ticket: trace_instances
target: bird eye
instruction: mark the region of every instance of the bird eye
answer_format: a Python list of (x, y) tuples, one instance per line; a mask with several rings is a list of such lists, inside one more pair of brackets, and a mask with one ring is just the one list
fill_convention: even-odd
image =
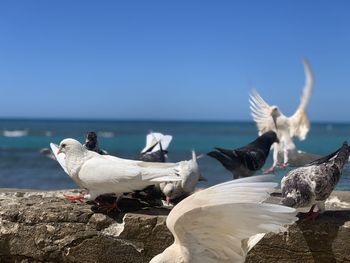
[(62, 148), (65, 148), (66, 146), (66, 144), (62, 144)]

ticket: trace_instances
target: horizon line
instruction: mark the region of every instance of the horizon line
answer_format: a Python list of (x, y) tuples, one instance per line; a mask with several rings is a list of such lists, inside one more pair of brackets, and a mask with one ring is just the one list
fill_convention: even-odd
[[(0, 120), (15, 121), (73, 121), (87, 121), (98, 122), (109, 121), (111, 122), (115, 121), (126, 122), (196, 122), (200, 122), (207, 123), (205, 122), (228, 123), (232, 122), (251, 123), (255, 124), (255, 121), (253, 120), (235, 119), (237, 120), (221, 119), (164, 119), (159, 119), (155, 118), (155, 119), (149, 118), (151, 119), (137, 118), (97, 118), (75, 117), (70, 118), (66, 117), (51, 117), (53, 118), (45, 117), (6, 117), (0, 116)], [(329, 121), (317, 120), (310, 123), (325, 124), (350, 124), (350, 121)]]

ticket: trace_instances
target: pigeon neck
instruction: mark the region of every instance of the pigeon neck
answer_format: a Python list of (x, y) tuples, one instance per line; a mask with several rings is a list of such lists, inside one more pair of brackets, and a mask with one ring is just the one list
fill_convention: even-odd
[(89, 151), (84, 148), (80, 149), (72, 149), (72, 151), (66, 153), (66, 163), (67, 169), (69, 173), (70, 177), (75, 178), (77, 177), (80, 170), (83, 164), (88, 158), (87, 156), (88, 152)]
[(350, 149), (348, 146), (343, 146), (339, 151), (333, 158), (333, 166), (335, 166), (341, 171), (346, 163), (348, 162)]

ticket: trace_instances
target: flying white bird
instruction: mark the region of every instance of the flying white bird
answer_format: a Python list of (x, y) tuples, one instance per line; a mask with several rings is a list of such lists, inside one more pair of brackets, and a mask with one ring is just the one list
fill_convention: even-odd
[(273, 165), (266, 172), (272, 172), (279, 162), (281, 156), (283, 156), (282, 167), (284, 168), (289, 164), (296, 166), (304, 165), (305, 164), (320, 157), (319, 155), (311, 154), (298, 150), (297, 149), (293, 141), (293, 137), (297, 137), (301, 140), (304, 140), (310, 129), (310, 123), (306, 111), (306, 107), (311, 96), (314, 84), (314, 80), (310, 64), (304, 59), (304, 67), (306, 78), (306, 80), (299, 106), (296, 111), (292, 116), (288, 117), (283, 114), (276, 105), (270, 105), (260, 96), (256, 90), (252, 90), (249, 101), (252, 116), (257, 125), (260, 135), (270, 130), (272, 130), (276, 132), (280, 142), (279, 144), (275, 143), (273, 146)]
[[(88, 190), (88, 194), (84, 196), (84, 199), (95, 200), (99, 195), (113, 193), (117, 195), (118, 199), (125, 193), (144, 189), (146, 186), (162, 182), (173, 181), (178, 181), (185, 176), (185, 173), (191, 172), (183, 162), (173, 163), (157, 163), (129, 160), (107, 155), (100, 155), (94, 152), (87, 150), (84, 146), (74, 139), (64, 139), (60, 144), (58, 149), (54, 150), (54, 144), (49, 145), (53, 148), (54, 154), (59, 157), (58, 159), (61, 165), (72, 179), (81, 187)], [(68, 199), (81, 200), (83, 197), (68, 198)], [(61, 157), (62, 153), (66, 156)]]
[(296, 221), (296, 210), (281, 205), (262, 203), (277, 184), (271, 182), (272, 176), (256, 176), (234, 180), (217, 185), (195, 193), (182, 201), (173, 208), (167, 218), (166, 223), (174, 238), (174, 243), (150, 261), (150, 263), (218, 263), (244, 262), (246, 256), (249, 250), (262, 239), (264, 233), (271, 232), (285, 231), (285, 224), (291, 224)]

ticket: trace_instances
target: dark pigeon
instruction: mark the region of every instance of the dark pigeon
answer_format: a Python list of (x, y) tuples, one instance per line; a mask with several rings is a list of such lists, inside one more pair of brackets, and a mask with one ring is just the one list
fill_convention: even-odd
[[(292, 207), (303, 207), (312, 206), (310, 210), (306, 215), (309, 216), (313, 219), (320, 213), (325, 212), (325, 202), (326, 200), (334, 189), (340, 178), (344, 165), (348, 162), (350, 150), (350, 148), (345, 141), (341, 148), (329, 155), (314, 161), (302, 167), (300, 167), (289, 172), (281, 181), (282, 197), (282, 204)], [(318, 208), (318, 212), (312, 212), (316, 204)]]
[(279, 142), (276, 133), (273, 131), (268, 131), (257, 138), (257, 139), (245, 146), (237, 149), (232, 150), (220, 148), (216, 147), (214, 151), (209, 152), (208, 155), (216, 159), (228, 170), (232, 173), (234, 178), (246, 177), (251, 176), (258, 170), (262, 168), (269, 154), (272, 143)]
[(97, 138), (97, 134), (94, 132), (88, 132), (86, 136), (86, 140), (84, 145), (86, 149), (96, 152), (102, 155), (106, 155), (107, 153), (107, 152), (99, 148), (99, 146)]

